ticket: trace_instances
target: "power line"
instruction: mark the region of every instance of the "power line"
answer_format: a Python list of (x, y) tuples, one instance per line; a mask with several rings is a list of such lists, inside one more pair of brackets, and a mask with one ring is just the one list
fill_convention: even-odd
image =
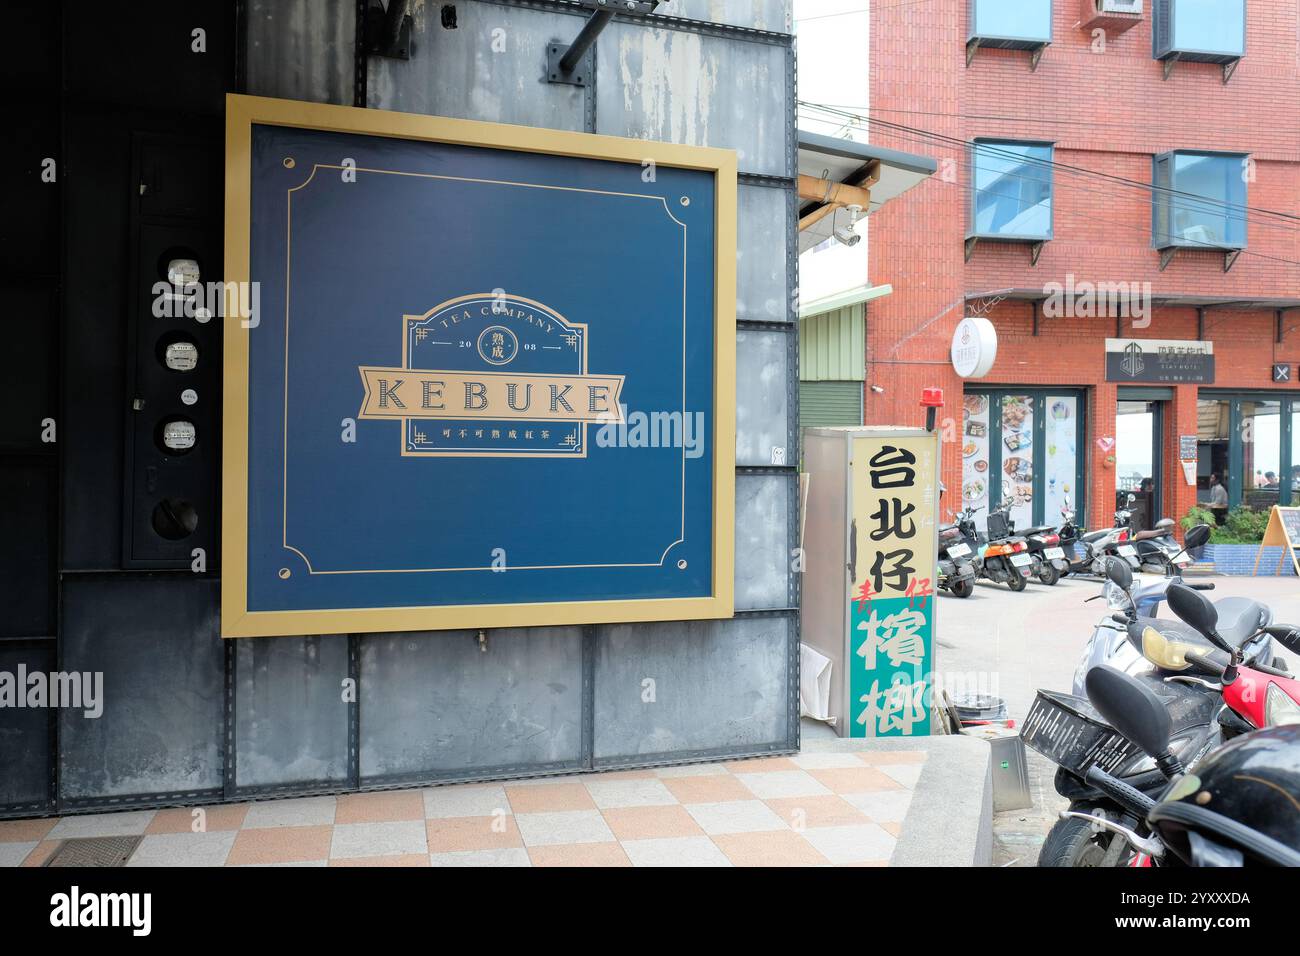
[[(1205, 208), (1221, 208), (1235, 211), (1254, 212), (1292, 221), (1300, 221), (1300, 216), (1260, 207), (1232, 203), (1151, 183), (1146, 183), (1053, 160), (1043, 160), (1000, 149), (990, 144), (977, 144), (955, 137), (906, 125), (801, 100), (800, 105), (827, 113), (838, 118), (875, 124), (884, 128), (938, 141), (965, 150), (975, 145), (985, 154), (1002, 155), (1023, 165), (1059, 170), (1077, 176), (1090, 176), (1151, 193), (1160, 192), (1186, 199)], [(1263, 226), (1282, 228), (1282, 224), (1246, 218), (1250, 221)]]
[[(1149, 230), (1143, 227), (1138, 227), (1083, 213), (1074, 213), (1075, 217), (1109, 226), (1116, 229), (1149, 237)], [(1257, 252), (1247, 249), (1240, 249), (1241, 254), (1300, 267), (1299, 261)], [(1184, 240), (1194, 244), (1188, 248), (1219, 252), (1225, 250), (1220, 246), (1198, 240)], [(1006, 193), (995, 190), (986, 189), (979, 192), (999, 198), (1006, 198), (1022, 201), (1019, 194)], [(954, 181), (939, 179), (938, 182), (965, 190), (965, 186)], [(963, 160), (958, 160), (957, 165), (969, 168), (971, 164)]]
[[(1000, 153), (1010, 158), (1016, 158), (1024, 164), (1062, 170), (1075, 175), (1101, 178), (1145, 191), (1159, 191), (1181, 196), (1211, 205), (1216, 205), (1231, 209), (1252, 211), (1291, 220), (1300, 220), (1300, 216), (1264, 208), (1231, 203), (1150, 183), (1146, 183), (1052, 160), (1042, 160), (999, 149), (989, 144), (978, 144), (983, 152)], [(848, 112), (801, 100), (801, 105), (820, 110), (841, 118), (875, 124), (891, 130), (904, 131), (959, 147), (964, 150), (976, 144), (963, 139), (881, 119), (873, 119), (865, 115)]]
[[(1060, 118), (1045, 119), (1026, 116), (915, 110), (846, 104), (816, 104), (801, 101), (801, 105), (819, 106), (837, 110), (853, 111), (864, 110), (872, 114), (880, 112), (979, 120), (1050, 125), (1071, 125), (1093, 127), (1105, 127), (1125, 129), (1183, 129), (1180, 124), (1144, 123), (1125, 123), (1090, 120), (1075, 120)], [(1226, 127), (1208, 127), (1197, 124), (1197, 131), (1229, 133), (1241, 133), (1241, 129)], [(1300, 139), (1295, 146), (1300, 150)]]

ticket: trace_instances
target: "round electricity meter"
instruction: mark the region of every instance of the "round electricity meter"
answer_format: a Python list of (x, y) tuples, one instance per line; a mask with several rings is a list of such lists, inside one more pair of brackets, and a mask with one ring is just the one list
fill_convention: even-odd
[(193, 422), (181, 419), (165, 422), (162, 431), (162, 445), (166, 450), (174, 452), (184, 452), (189, 450), (194, 446), (196, 438), (196, 430)]
[(175, 286), (184, 288), (196, 285), (200, 279), (200, 270), (197, 260), (190, 258), (174, 258), (169, 260), (166, 271), (168, 280)]
[(194, 343), (182, 340), (168, 342), (164, 349), (164, 363), (166, 367), (172, 370), (185, 372), (193, 370), (196, 366), (198, 361), (198, 349)]

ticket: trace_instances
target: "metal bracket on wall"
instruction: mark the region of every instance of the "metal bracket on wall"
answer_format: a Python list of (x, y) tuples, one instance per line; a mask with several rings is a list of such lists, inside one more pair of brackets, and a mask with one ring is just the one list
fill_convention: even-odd
[(574, 41), (567, 46), (561, 43), (548, 44), (547, 55), (546, 82), (580, 86), (585, 86), (591, 81), (594, 64), (593, 47), (598, 37), (616, 13), (633, 16), (645, 16), (653, 13), (662, 0), (582, 0), (584, 6), (593, 11)]
[(1030, 68), (1031, 72), (1036, 72), (1038, 65), (1046, 48), (1045, 44), (1037, 47), (1032, 50), (1030, 60)]
[(978, 243), (978, 237), (969, 237), (965, 240), (964, 247), (964, 257), (965, 261), (969, 262), (974, 251)]
[(365, 29), (365, 48), (368, 54), (409, 61), (411, 49), (412, 18), (409, 12), (411, 4), (409, 0), (388, 0), (387, 8), (372, 0), (366, 10)]
[(1170, 77), (1181, 54), (1175, 53), (1163, 60), (1163, 78), (1166, 82)]
[(966, 45), (966, 66), (968, 69), (971, 65), (980, 45), (980, 40), (976, 38), (968, 41)]
[(1171, 262), (1177, 250), (1171, 247), (1160, 251), (1159, 271), (1163, 272)]
[(1037, 265), (1045, 244), (1045, 241), (1040, 240), (1032, 243), (1030, 247), (1031, 259), (1031, 267)]
[(1240, 59), (1235, 59), (1222, 64), (1222, 81), (1224, 85), (1227, 85), (1240, 62)]
[(1224, 257), (1224, 272), (1229, 272), (1242, 252), (1238, 249), (1225, 252)]

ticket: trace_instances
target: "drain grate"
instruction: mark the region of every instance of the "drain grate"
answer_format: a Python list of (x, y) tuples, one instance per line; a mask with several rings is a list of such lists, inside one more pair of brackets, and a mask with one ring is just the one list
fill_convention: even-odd
[(66, 839), (62, 842), (44, 865), (48, 867), (123, 867), (141, 841), (141, 836), (125, 836)]

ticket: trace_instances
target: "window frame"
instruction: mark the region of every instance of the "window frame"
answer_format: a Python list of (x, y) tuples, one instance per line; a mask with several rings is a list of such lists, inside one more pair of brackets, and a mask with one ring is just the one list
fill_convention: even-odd
[[(1247, 54), (1249, 37), (1248, 30), (1248, 0), (1240, 0), (1242, 21), (1242, 40), (1240, 52), (1234, 52), (1178, 47), (1175, 40), (1179, 0), (1157, 0), (1153, 5), (1152, 38), (1154, 60), (1163, 60), (1176, 55), (1181, 59), (1196, 62), (1226, 63), (1241, 59)], [(1162, 25), (1169, 45), (1164, 49), (1159, 45), (1162, 34)]]
[[(1151, 241), (1153, 249), (1164, 251), (1170, 249), (1189, 249), (1216, 252), (1228, 252), (1244, 250), (1248, 247), (1248, 218), (1246, 211), (1249, 201), (1249, 182), (1243, 180), (1244, 189), (1240, 212), (1233, 214), (1239, 216), (1243, 238), (1239, 244), (1223, 243), (1212, 244), (1176, 238), (1171, 226), (1162, 237), (1159, 225), (1159, 218), (1162, 210), (1173, 210), (1174, 193), (1178, 191), (1176, 183), (1176, 161), (1179, 156), (1200, 156), (1227, 159), (1248, 160), (1252, 154), (1242, 152), (1196, 149), (1176, 149), (1153, 155), (1151, 183), (1152, 187), (1152, 230)], [(1159, 183), (1160, 161), (1169, 161), (1169, 180), (1167, 184)], [(1229, 204), (1227, 199), (1206, 199), (1201, 201)]]
[[(974, 238), (982, 242), (1021, 242), (1034, 243), (1051, 241), (1054, 237), (1055, 202), (1054, 141), (1009, 139), (1002, 137), (976, 137), (968, 145), (967, 151), (970, 180), (967, 207), (968, 226), (966, 232), (966, 239)], [(1047, 181), (1049, 189), (1047, 227), (1044, 234), (983, 232), (977, 230), (978, 208), (977, 202), (980, 191), (977, 185), (977, 161), (980, 148), (987, 146), (1017, 146), (1040, 147), (1048, 149), (1047, 164)]]
[(1228, 490), (1230, 511), (1242, 506), (1244, 485), (1241, 473), (1244, 467), (1244, 454), (1241, 425), (1243, 420), (1242, 403), (1279, 401), (1279, 492), (1277, 504), (1284, 507), (1300, 507), (1300, 491), (1293, 491), (1290, 478), (1293, 468), (1300, 465), (1300, 437), (1293, 428), (1293, 416), (1300, 411), (1300, 389), (1242, 390), (1198, 388), (1197, 401), (1227, 401), (1229, 410)]
[(967, 35), (967, 42), (979, 40), (982, 46), (1007, 49), (1032, 49), (1051, 44), (1052, 40), (1055, 0), (1037, 0), (1047, 4), (1047, 35), (1043, 37), (1012, 36), (1000, 33), (982, 33), (977, 30), (978, 7), (982, 0), (968, 0), (967, 11), (968, 26)]

